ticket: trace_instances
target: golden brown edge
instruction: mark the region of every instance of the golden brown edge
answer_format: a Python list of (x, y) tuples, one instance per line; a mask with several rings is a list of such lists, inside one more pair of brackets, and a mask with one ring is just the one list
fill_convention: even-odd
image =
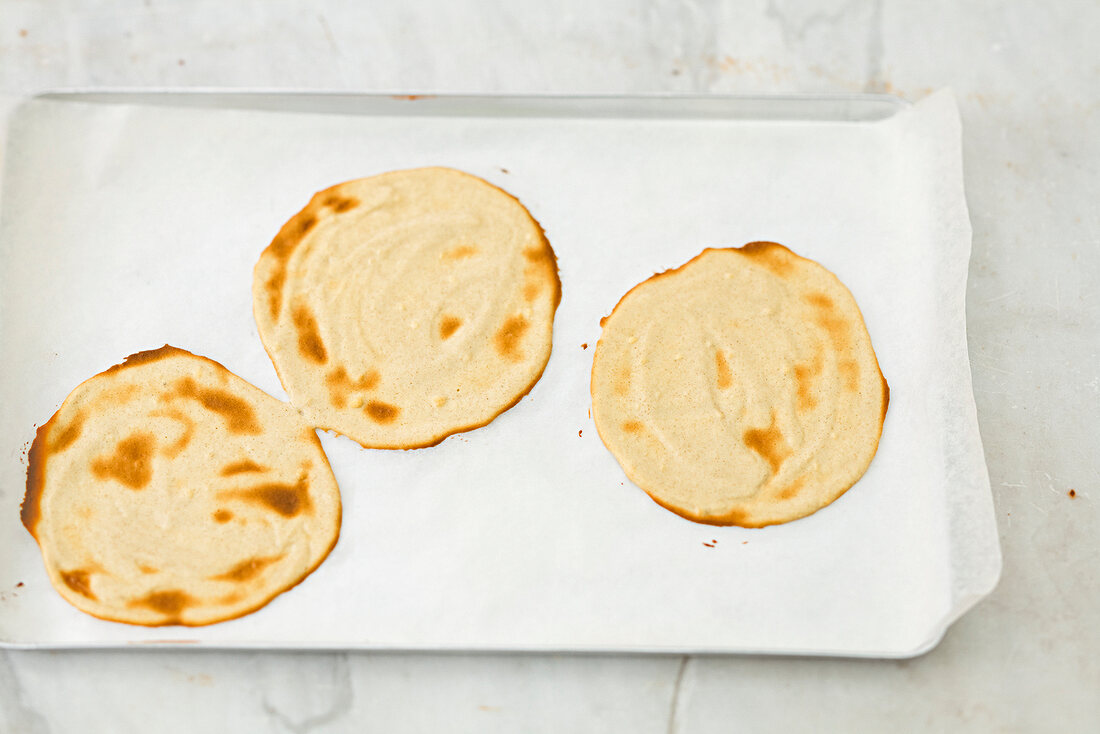
[[(608, 442), (600, 431), (599, 422), (594, 420), (598, 434), (605, 447), (612, 455), (630, 480), (659, 506), (681, 517), (697, 523), (714, 526), (735, 526), (747, 528), (759, 528), (793, 522), (811, 515), (835, 502), (863, 477), (877, 453), (888, 408), (890, 395), (889, 386), (883, 374), (861, 310), (856, 302), (864, 330), (867, 335), (883, 387), (883, 401), (878, 435), (875, 439), (875, 446), (867, 465), (853, 482), (839, 491), (828, 503), (808, 513), (787, 520), (777, 521), (754, 522), (745, 518), (743, 510), (737, 509), (720, 516), (702, 516), (661, 501), (642, 486), (608, 446)], [(600, 319), (601, 329), (630, 294), (647, 283), (681, 271), (710, 251), (733, 251), (749, 257), (754, 257), (773, 248), (780, 248), (797, 259), (817, 265), (827, 271), (855, 303), (855, 299), (847, 287), (834, 273), (819, 262), (800, 256), (781, 244), (767, 241), (754, 241), (739, 247), (716, 248), (708, 247), (678, 267), (657, 273), (631, 287), (619, 300), (608, 315)], [(594, 350), (592, 366), (590, 372), (590, 396), (594, 405), (594, 377), (603, 337), (602, 331)]]
[[(296, 587), (315, 571), (327, 558), (338, 542), (342, 528), (342, 502), (337, 481), (315, 430), (311, 428), (310, 433), (323, 462), (323, 468), (327, 470), (337, 488), (336, 499), (336, 531), (327, 549), (319, 556), (317, 561), (294, 583), (273, 593), (248, 609), (212, 620), (194, 623), (176, 619), (150, 623), (116, 619), (91, 612), (75, 604), (55, 585), (47, 567), (47, 577), (60, 596), (81, 612), (102, 620), (117, 623), (148, 627), (176, 626), (200, 627), (236, 619), (258, 611), (280, 595)], [(45, 477), (45, 464), (49, 452), (43, 452), (52, 424), (65, 406), (65, 400), (50, 419), (37, 430), (36, 436), (28, 453), (27, 488), (21, 507), (21, 518), (29, 533), (38, 542), (34, 529), (39, 518), (39, 505)], [(188, 356), (209, 362), (243, 383), (263, 394), (268, 394), (215, 360), (167, 344), (159, 348), (138, 352), (128, 356), (122, 362), (86, 379), (69, 393), (74, 394), (87, 382), (123, 369), (149, 363), (170, 356)]]
[[(518, 198), (496, 185), (475, 175), (454, 168), (429, 166), (388, 172), (365, 178), (369, 179), (396, 173), (431, 170), (444, 170), (460, 174), (495, 189), (514, 201), (538, 230), (541, 243), (550, 254), (553, 261), (553, 305), (549, 322), (550, 347), (540, 368), (529, 384), (497, 412), (484, 421), (452, 429), (419, 443), (403, 444), (365, 443), (347, 436), (364, 448), (386, 450), (411, 450), (435, 447), (451, 436), (471, 431), (485, 426), (515, 406), (528, 395), (541, 378), (553, 352), (553, 328), (562, 293), (559, 267), (556, 253), (545, 234), (545, 230)], [(355, 179), (333, 185), (313, 195), (305, 208), (291, 217), (261, 254), (253, 271), (253, 315), (260, 333), (260, 340), (289, 399), (289, 390), (277, 363), (262, 336), (262, 329), (257, 308), (261, 308), (257, 295), (258, 274), (264, 259), (273, 248), (279, 246), (284, 237), (284, 233), (293, 230), (292, 224), (300, 217), (315, 216), (312, 209), (324, 196), (339, 192), (345, 185), (366, 179)], [(319, 429), (345, 435), (330, 427), (319, 424)], [(308, 230), (301, 238), (308, 235)]]

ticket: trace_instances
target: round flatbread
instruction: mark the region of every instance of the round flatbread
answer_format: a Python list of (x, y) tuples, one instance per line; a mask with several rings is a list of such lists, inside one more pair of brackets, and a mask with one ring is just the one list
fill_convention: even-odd
[(483, 426), (520, 400), (539, 379), (550, 356), (554, 315), (561, 295), (555, 255), (537, 222), (515, 198), (475, 176), (443, 167), (393, 172), (341, 184), (320, 192), (284, 226), (255, 266), (253, 288), (254, 313), (263, 342), (291, 400), (312, 424), (347, 435), (365, 447), (403, 449), (431, 446), (451, 434)]
[(80, 610), (104, 619), (142, 625), (204, 625), (248, 614), (301, 581), (319, 565), (338, 540), (341, 518), (340, 492), (316, 434), (291, 406), (272, 398), (214, 362), (171, 346), (138, 354), (77, 386), (50, 420), (40, 428), (30, 450), (26, 493), (21, 520), (38, 542), (50, 580), (60, 594)]
[(775, 243), (753, 242), (741, 248), (709, 249), (679, 268), (653, 276), (626, 293), (606, 319), (594, 357), (591, 386), (595, 424), (602, 439), (630, 479), (664, 507), (688, 519), (707, 524), (758, 527), (799, 519), (833, 502), (863, 475), (877, 450), (888, 402), (888, 390), (857, 304), (843, 284), (825, 268)]

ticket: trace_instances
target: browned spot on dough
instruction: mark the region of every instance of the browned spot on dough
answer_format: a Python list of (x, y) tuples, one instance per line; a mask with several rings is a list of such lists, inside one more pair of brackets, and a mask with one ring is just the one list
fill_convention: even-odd
[(120, 405), (125, 404), (139, 393), (140, 389), (136, 384), (125, 384), (104, 391), (101, 395), (101, 399)]
[(798, 412), (804, 412), (813, 408), (816, 406), (816, 401), (811, 392), (812, 387), (811, 382), (811, 378), (815, 374), (808, 365), (795, 365), (794, 370), (797, 390)]
[(723, 353), (720, 350), (715, 353), (717, 376), (717, 385), (719, 389), (727, 389), (732, 383), (732, 375)]
[(227, 491), (218, 494), (222, 496), (235, 497), (245, 501), (261, 504), (285, 517), (293, 517), (304, 511), (308, 512), (312, 507), (308, 489), (308, 476), (304, 472), (294, 485), (282, 483), (268, 483), (244, 489)]
[(261, 430), (252, 407), (248, 402), (225, 390), (198, 386), (192, 378), (186, 377), (176, 382), (176, 396), (198, 400), (205, 408), (219, 414), (225, 421), (230, 432), (246, 434), (259, 434)]
[(241, 473), (256, 472), (264, 472), (266, 468), (249, 459), (244, 459), (224, 466), (220, 472), (220, 476), (229, 476)]
[(106, 375), (114, 373), (122, 369), (152, 363), (160, 360), (177, 356), (196, 357), (189, 352), (169, 345), (165, 345), (157, 349), (144, 351), (129, 355), (122, 363), (112, 366), (102, 374)]
[(808, 293), (803, 296), (805, 301), (816, 308), (820, 309), (829, 310), (833, 308), (834, 304), (831, 298), (825, 294), (819, 293)]
[(269, 565), (276, 562), (282, 558), (283, 554), (267, 557), (255, 557), (241, 562), (225, 573), (209, 577), (212, 580), (239, 582), (247, 581), (253, 578), (259, 574)]
[(78, 569), (70, 571), (60, 571), (60, 576), (65, 585), (77, 593), (91, 600), (97, 600), (96, 595), (91, 591), (90, 582), (90, 571), (83, 569)]
[(150, 415), (170, 418), (182, 424), (184, 428), (183, 432), (177, 440), (160, 448), (161, 453), (171, 458), (176, 457), (190, 442), (193, 437), (195, 428), (194, 423), (190, 418), (180, 411), (173, 409), (152, 411)]
[(586, 343), (582, 343), (582, 350), (586, 350), (588, 348), (588, 344)]
[(153, 475), (152, 458), (156, 445), (154, 436), (147, 433), (135, 433), (119, 442), (112, 455), (95, 458), (91, 465), (92, 472), (100, 479), (114, 479), (132, 489), (141, 489), (149, 483)]
[(883, 399), (881, 411), (880, 424), (883, 424), (885, 420), (890, 400), (890, 388), (884, 376), (883, 377), (880, 372), (880, 378), (882, 383), (883, 393)]
[(270, 254), (276, 259), (270, 275), (264, 286), (267, 293), (271, 318), (277, 320), (282, 301), (282, 290), (285, 283), (287, 263), (294, 250), (317, 223), (317, 218), (313, 212), (313, 207), (307, 206), (304, 210), (300, 211), (283, 226), (265, 252)]
[(330, 208), (336, 213), (343, 213), (360, 205), (360, 200), (354, 197), (344, 197), (334, 194), (330, 194), (322, 201), (322, 205)]
[(374, 389), (377, 385), (380, 379), (380, 374), (377, 369), (373, 369), (362, 375), (355, 384), (358, 389), (366, 391)]
[(326, 384), (329, 390), (331, 403), (338, 408), (343, 408), (347, 403), (347, 399), (350, 393), (356, 391), (370, 391), (376, 387), (380, 379), (380, 374), (377, 369), (371, 369), (354, 381), (350, 379), (344, 367), (340, 366), (329, 372), (326, 376)]
[(476, 255), (479, 251), (477, 247), (470, 245), (459, 245), (448, 250), (443, 253), (442, 258), (448, 260), (455, 260), (464, 259)]
[(616, 395), (624, 396), (628, 394), (630, 385), (631, 375), (630, 369), (625, 366), (616, 372), (613, 381), (613, 390)]
[(531, 302), (535, 300), (542, 291), (545, 284), (554, 282), (556, 275), (556, 262), (554, 253), (545, 240), (541, 247), (526, 248), (523, 253), (529, 264), (525, 266), (524, 273), (525, 280), (523, 288), (523, 296), (526, 301)]
[(50, 443), (50, 449), (51, 453), (59, 453), (68, 447), (78, 438), (81, 433), (84, 420), (84, 412), (79, 410), (64, 428), (59, 428), (55, 436), (51, 430)]
[(317, 218), (308, 206), (303, 210), (297, 213), (284, 225), (269, 246), (272, 255), (285, 264), (302, 239), (306, 236), (317, 223)]
[(49, 454), (47, 446), (53, 422), (57, 418), (57, 413), (36, 431), (36, 436), (28, 451), (28, 463), (25, 495), (20, 508), (21, 522), (31, 535), (37, 538), (35, 530), (40, 514), (40, 501), (45, 479), (45, 464)]
[(750, 516), (744, 511), (737, 507), (719, 515), (699, 516), (665, 502), (650, 493), (650, 498), (658, 505), (678, 515), (699, 523), (722, 526), (735, 525), (745, 527), (759, 527), (760, 525), (751, 521)]
[(292, 319), (298, 334), (298, 347), (300, 354), (308, 360), (318, 364), (324, 364), (327, 360), (327, 352), (321, 338), (317, 322), (313, 314), (305, 305), (299, 304), (292, 310)]
[(244, 596), (240, 593), (236, 591), (218, 598), (218, 603), (224, 605), (230, 605), (239, 602)]
[(848, 359), (844, 359), (839, 362), (838, 368), (845, 381), (845, 387), (850, 391), (854, 392), (858, 390), (858, 381), (859, 369), (857, 364), (854, 360)]
[(147, 564), (138, 563), (137, 566), (140, 571), (145, 574), (154, 574), (159, 572), (157, 568), (146, 565)]
[(176, 621), (180, 612), (195, 603), (195, 599), (183, 591), (174, 589), (170, 590), (152, 592), (141, 598), (130, 601), (129, 605), (133, 607), (139, 606), (150, 609)]
[(523, 253), (525, 258), (532, 263), (547, 263), (552, 264), (554, 259), (554, 255), (548, 246), (539, 247), (526, 248)]
[(622, 424), (622, 430), (629, 433), (637, 433), (643, 431), (643, 424), (637, 421), (627, 421)]
[(379, 401), (371, 401), (366, 404), (365, 410), (369, 417), (376, 422), (384, 424), (394, 422), (400, 413), (400, 408), (390, 404)]
[(795, 376), (797, 395), (797, 410), (803, 413), (817, 406), (816, 399), (813, 394), (813, 379), (822, 372), (824, 364), (824, 356), (822, 351), (818, 349), (810, 363), (797, 365), (793, 368)]
[(805, 476), (798, 478), (777, 494), (778, 499), (783, 500), (790, 499), (797, 495), (804, 485), (805, 483)]
[(233, 518), (233, 514), (228, 511), (223, 509), (219, 509), (213, 514), (213, 518), (217, 523), (223, 524), (229, 521)]
[(793, 256), (788, 249), (776, 243), (760, 241), (746, 244), (738, 250), (743, 255), (750, 258), (756, 263), (780, 277), (784, 277), (790, 273), (793, 267)]
[(819, 313), (816, 320), (819, 326), (828, 333), (837, 351), (843, 351), (847, 349), (848, 339), (847, 325), (843, 319), (830, 313)]
[(743, 433), (743, 439), (746, 446), (761, 456), (770, 466), (773, 474), (778, 472), (782, 462), (790, 455), (791, 450), (777, 424), (775, 412), (773, 412), (770, 424), (766, 428), (748, 429)]
[(286, 268), (285, 264), (278, 264), (265, 283), (265, 288), (268, 295), (269, 307), (272, 319), (277, 319), (279, 310), (281, 306), (282, 290), (285, 284), (286, 276)]
[(442, 340), (448, 339), (462, 324), (461, 320), (452, 316), (443, 316), (439, 325), (439, 335)]
[(848, 346), (849, 335), (847, 322), (835, 312), (835, 303), (827, 295), (820, 293), (810, 293), (803, 296), (804, 300), (816, 309), (814, 320), (829, 336), (834, 348), (838, 351), (845, 351)]
[(719, 524), (726, 525), (748, 526), (748, 514), (742, 510), (736, 509), (728, 512), (715, 519)]
[(530, 324), (522, 315), (516, 315), (508, 318), (494, 336), (496, 350), (501, 356), (510, 361), (517, 362), (522, 360), (523, 356), (519, 349), (519, 343)]

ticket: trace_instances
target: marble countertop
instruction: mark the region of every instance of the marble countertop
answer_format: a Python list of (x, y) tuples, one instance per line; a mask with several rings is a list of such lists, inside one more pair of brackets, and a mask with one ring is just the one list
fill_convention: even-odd
[(714, 2), (679, 0), (542, 3), (531, 0), (459, 0), (386, 5), (324, 0), (315, 3), (127, 0), (0, 0), (0, 94), (17, 96), (57, 87), (244, 87), (416, 92), (889, 92), (914, 101), (942, 86), (955, 88), (963, 117), (966, 184), (974, 233), (967, 308), (974, 387), (1004, 554), (1004, 571), (998, 590), (951, 628), (939, 647), (916, 660), (892, 661), (705, 656), (288, 653), (168, 651), (0, 652), (0, 732), (247, 731), (293, 732), (550, 731), (712, 732), (723, 731), (1100, 731), (1100, 457), (1100, 300), (1100, 110), (1100, 5), (1093, 3), (916, 3), (888, 0)]

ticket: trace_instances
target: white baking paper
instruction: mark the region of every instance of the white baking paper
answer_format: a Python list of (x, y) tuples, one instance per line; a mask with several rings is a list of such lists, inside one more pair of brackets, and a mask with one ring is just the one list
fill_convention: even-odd
[[(993, 587), (1001, 563), (971, 390), (963, 305), (971, 237), (962, 186), (959, 121), (952, 95), (943, 91), (881, 122), (775, 122), (683, 117), (492, 116), (375, 115), (343, 116), (30, 100), (13, 114), (4, 166), (0, 250), (0, 640), (19, 646), (86, 646), (175, 641), (213, 646), (758, 652), (895, 656), (913, 655), (934, 645), (950, 622)], [(517, 196), (541, 222), (559, 258), (563, 290), (549, 366), (529, 396), (486, 427), (416, 452), (365, 450), (341, 436), (321, 436), (341, 487), (345, 513), (340, 542), (319, 571), (254, 615), (209, 627), (144, 629), (93, 619), (68, 606), (49, 586), (36, 545), (19, 523), (28, 444), (75, 385), (132, 353), (169, 343), (215, 359), (276, 397), (285, 398), (251, 316), (251, 267), (281, 225), (318, 190), (347, 179), (423, 165), (453, 166), (485, 178)], [(679, 265), (705, 248), (764, 239), (778, 241), (834, 271), (856, 295), (892, 393), (879, 453), (864, 478), (834, 504), (803, 520), (759, 530), (698, 526), (660, 508), (626, 479), (589, 418), (589, 374), (600, 321), (628, 288), (658, 271)]]

